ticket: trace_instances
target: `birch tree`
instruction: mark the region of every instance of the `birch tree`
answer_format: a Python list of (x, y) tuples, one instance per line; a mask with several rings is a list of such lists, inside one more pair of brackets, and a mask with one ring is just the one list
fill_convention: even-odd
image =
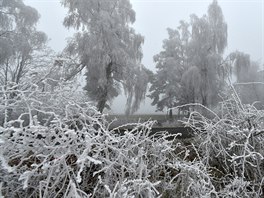
[(201, 77), (200, 91), (201, 97), (201, 103), (206, 106), (213, 103), (218, 99), (214, 96), (217, 96), (219, 90), (221, 90), (221, 72), (219, 72), (219, 66), (223, 60), (223, 54), (225, 49), (227, 45), (227, 25), (224, 19), (222, 11), (216, 0), (214, 0), (212, 4), (209, 5), (207, 14), (200, 18), (195, 15), (191, 15), (192, 37), (190, 44), (190, 48), (191, 50), (189, 55), (192, 60), (192, 65), (199, 67), (199, 73)]
[(219, 91), (223, 88), (224, 84), (225, 73), (222, 70), (221, 65), (223, 62), (223, 54), (227, 44), (227, 24), (225, 23), (222, 11), (216, 0), (215, 0), (209, 5), (207, 14), (199, 18), (199, 17), (194, 14), (190, 15), (190, 23), (180, 21), (180, 25), (176, 30), (168, 29), (169, 37), (170, 38), (163, 41), (163, 50), (153, 58), (156, 63), (157, 72), (154, 76), (150, 90), (151, 92), (150, 96), (153, 100), (152, 105), (157, 105), (157, 110), (161, 110), (165, 107), (171, 108), (179, 104), (194, 103), (196, 102), (201, 103), (206, 106), (217, 104)]
[[(134, 81), (138, 73), (145, 73), (146, 69), (140, 64), (142, 56), (141, 47), (144, 39), (141, 35), (137, 34), (131, 26), (135, 21), (135, 13), (129, 0), (112, 0), (108, 1), (102, 0), (89, 0), (85, 1), (69, 0), (63, 0), (62, 4), (68, 9), (68, 13), (64, 20), (64, 25), (69, 28), (74, 28), (78, 31), (69, 43), (65, 50), (70, 55), (76, 58), (79, 62), (73, 70), (77, 73), (86, 67), (86, 84), (85, 89), (91, 99), (97, 102), (97, 109), (101, 112), (108, 106), (110, 101), (121, 93), (122, 87), (129, 98), (127, 108), (133, 108), (126, 111), (133, 113), (139, 106), (139, 102), (143, 99), (146, 92), (147, 84), (147, 80), (140, 80)], [(135, 87), (144, 88), (135, 94), (131, 93), (135, 91)], [(141, 76), (145, 79), (145, 74)]]

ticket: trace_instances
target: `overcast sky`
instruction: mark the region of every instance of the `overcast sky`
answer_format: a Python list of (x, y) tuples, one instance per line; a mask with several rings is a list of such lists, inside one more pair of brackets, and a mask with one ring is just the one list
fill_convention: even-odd
[[(145, 66), (151, 70), (155, 70), (155, 66), (153, 62), (153, 56), (162, 50), (162, 42), (167, 36), (166, 28), (177, 28), (180, 20), (189, 21), (189, 16), (194, 13), (199, 16), (207, 13), (208, 5), (213, 1), (209, 0), (131, 0), (134, 9), (136, 13), (136, 20), (134, 27), (138, 33), (142, 34), (145, 38), (145, 42), (143, 48), (143, 52), (144, 56), (142, 61)], [(226, 54), (236, 50), (239, 50), (244, 52), (250, 54), (252, 60), (256, 60), (264, 64), (264, 0), (217, 0), (222, 9), (226, 21), (228, 25), (228, 46), (226, 50)], [(39, 12), (41, 16), (38, 28), (43, 31), (49, 36), (50, 40), (49, 45), (56, 51), (60, 51), (66, 46), (66, 38), (72, 35), (73, 31), (65, 29), (62, 24), (63, 19), (66, 14), (66, 10), (61, 5), (59, 0), (24, 0), (25, 4), (35, 7)], [(115, 113), (123, 113), (124, 108), (120, 108), (120, 104), (124, 105), (123, 98), (122, 97), (114, 101), (113, 108)], [(147, 99), (138, 113), (149, 113), (155, 110), (149, 106), (151, 101)]]

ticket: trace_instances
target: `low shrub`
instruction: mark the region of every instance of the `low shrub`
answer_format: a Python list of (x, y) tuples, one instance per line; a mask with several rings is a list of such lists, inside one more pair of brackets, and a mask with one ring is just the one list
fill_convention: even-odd
[[(106, 120), (105, 116), (96, 111), (94, 107), (87, 103), (75, 102), (67, 99), (61, 104), (58, 112), (44, 109), (36, 105), (35, 98), (27, 96), (23, 101), (24, 114), (28, 115), (29, 120), (27, 126), (23, 124), (24, 120), (19, 116), (15, 119), (5, 121), (0, 134), (0, 195), (6, 197), (110, 197), (115, 198), (166, 197), (259, 197), (263, 196), (263, 164), (264, 117), (263, 112), (251, 106), (242, 105), (236, 97), (229, 99), (222, 102), (222, 112), (219, 116), (213, 112), (214, 118), (209, 120), (198, 112), (192, 112), (189, 119), (183, 124), (194, 129), (196, 137), (186, 140), (177, 138), (177, 134), (173, 135), (163, 132), (151, 136), (151, 129), (155, 122), (149, 121), (142, 123), (135, 123), (132, 130), (128, 130), (121, 134), (116, 133), (117, 129), (109, 129), (110, 124)], [(48, 122), (43, 122), (38, 116), (37, 111), (49, 116)], [(3, 110), (11, 107), (6, 105)], [(19, 106), (20, 99), (15, 104)]]

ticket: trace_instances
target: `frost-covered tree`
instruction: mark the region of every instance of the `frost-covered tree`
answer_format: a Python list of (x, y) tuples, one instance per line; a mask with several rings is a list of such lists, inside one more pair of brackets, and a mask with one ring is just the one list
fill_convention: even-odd
[(180, 99), (180, 95), (179, 93), (181, 85), (180, 84), (183, 73), (187, 64), (187, 59), (186, 55), (187, 45), (189, 37), (188, 24), (182, 21), (180, 26), (175, 30), (168, 28), (167, 30), (170, 38), (163, 40), (163, 50), (153, 58), (155, 62), (157, 71), (154, 75), (152, 80), (152, 84), (150, 89), (150, 93), (149, 97), (153, 100), (152, 105), (157, 105), (157, 110), (162, 111), (166, 107), (170, 109), (169, 112), (170, 117), (172, 117), (172, 110), (171, 108), (177, 105)]
[[(0, 86), (5, 89), (5, 94), (0, 94), (1, 97), (5, 98), (6, 102), (5, 106), (7, 106), (16, 102), (16, 100), (21, 100), (21, 97), (17, 97), (16, 89), (20, 86), (25, 86), (23, 89), (27, 89), (27, 88), (23, 82), (27, 82), (29, 74), (38, 73), (36, 66), (43, 68), (45, 65), (43, 61), (46, 54), (43, 50), (48, 37), (43, 32), (37, 31), (36, 26), (39, 19), (39, 15), (36, 9), (33, 8), (24, 4), (22, 0), (3, 0), (0, 4)], [(9, 108), (5, 110), (5, 121), (12, 119), (11, 116), (13, 109)]]
[(224, 19), (222, 11), (216, 0), (214, 0), (212, 4), (209, 5), (208, 10), (208, 14), (200, 18), (195, 15), (191, 15), (192, 38), (190, 42), (190, 47), (189, 56), (191, 60), (191, 64), (197, 66), (199, 69), (200, 79), (201, 77), (200, 85), (201, 103), (206, 106), (214, 103), (217, 99), (217, 95), (219, 90), (221, 90), (222, 82), (222, 73), (219, 67), (223, 60), (223, 54), (225, 49), (227, 45), (227, 25)]
[[(16, 1), (14, 0), (4, 0), (0, 1), (0, 37), (6, 37), (8, 34), (13, 32), (15, 24), (12, 22), (19, 21), (17, 20), (23, 21), (23, 20), (28, 23), (32, 23), (36, 18), (36, 14), (35, 10), (29, 10), (31, 9), (30, 7), (26, 7), (21, 0)], [(33, 18), (26, 17), (28, 16), (26, 12), (26, 10), (35, 12), (31, 15), (32, 17)]]
[[(86, 67), (86, 84), (85, 89), (92, 100), (96, 101), (98, 110), (102, 112), (104, 108), (109, 106), (108, 102), (120, 94), (123, 87), (128, 97), (127, 112), (132, 113), (139, 107), (139, 102), (143, 99), (146, 92), (147, 84), (146, 69), (140, 64), (142, 56), (141, 47), (143, 41), (143, 37), (135, 32), (131, 26), (135, 21), (135, 13), (129, 0), (113, 0), (109, 1), (101, 0), (89, 0), (85, 1), (69, 0), (63, 0), (62, 3), (68, 10), (68, 15), (65, 17), (64, 24), (68, 29), (72, 27), (79, 30), (71, 40), (65, 50), (65, 52), (76, 58), (79, 62), (73, 70), (77, 73)], [(143, 74), (141, 80), (135, 80), (139, 77), (138, 73)], [(140, 87), (140, 91), (135, 88)]]
[(233, 66), (233, 72), (237, 79), (236, 80), (238, 83), (243, 82), (248, 82), (251, 80), (255, 81), (254, 80), (254, 78), (252, 78), (254, 74), (250, 74), (255, 71), (257, 71), (257, 68), (251, 68), (251, 64), (250, 55), (239, 51), (235, 51), (229, 55), (231, 62), (232, 60)]
[(161, 110), (165, 107), (171, 108), (178, 104), (182, 104), (198, 102), (206, 106), (207, 106), (217, 103), (218, 99), (218, 94), (224, 85), (225, 73), (222, 66), (223, 62), (223, 55), (225, 48), (227, 45), (227, 24), (225, 23), (221, 8), (215, 0), (208, 6), (208, 13), (200, 18), (193, 14), (190, 18), (190, 23), (188, 23), (181, 21), (177, 30), (173, 30), (169, 29), (169, 39), (165, 40), (163, 46), (164, 50), (154, 57), (154, 60), (157, 64), (157, 72), (154, 76), (152, 83), (150, 96), (153, 100), (153, 105), (157, 105), (157, 109)]
[(243, 103), (248, 104), (256, 103), (257, 108), (263, 108), (264, 100), (264, 96), (263, 87), (264, 89), (263, 81), (263, 77), (260, 72), (258, 72), (260, 66), (259, 63), (255, 62), (250, 59), (250, 55), (239, 51), (234, 51), (236, 52), (232, 52), (229, 56), (232, 66), (233, 72), (236, 78), (236, 80), (235, 87)]
[(199, 93), (201, 81), (202, 80), (200, 74), (199, 75), (199, 70), (196, 66), (192, 66), (187, 69), (182, 76), (181, 83), (181, 91), (180, 93), (181, 97), (180, 104), (197, 103), (195, 102), (199, 101), (200, 95), (200, 91)]
[(15, 83), (19, 83), (26, 73), (30, 71), (30, 67), (32, 66), (32, 61), (34, 54), (42, 49), (47, 40), (47, 36), (43, 32), (37, 31), (36, 26), (39, 19), (39, 15), (37, 11), (33, 8), (24, 4), (22, 0), (17, 1), (11, 0), (3, 0), (0, 6), (0, 30), (1, 34), (0, 41), (0, 75), (0, 85), (6, 85), (10, 82)]

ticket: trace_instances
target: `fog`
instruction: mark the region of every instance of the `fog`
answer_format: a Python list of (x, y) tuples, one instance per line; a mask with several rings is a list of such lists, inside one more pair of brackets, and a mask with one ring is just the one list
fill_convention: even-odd
[(162, 197), (264, 197), (264, 27), (264, 0), (164, 0), (0, 0), (0, 198), (7, 197), (120, 197), (124, 198), (139, 197), (149, 198)]
[[(167, 38), (167, 28), (177, 28), (180, 20), (189, 21), (189, 16), (194, 13), (200, 17), (207, 13), (207, 9), (211, 1), (195, 0), (190, 1), (174, 0), (132, 0), (131, 2), (136, 13), (136, 20), (134, 27), (137, 32), (144, 36), (143, 55), (142, 63), (150, 70), (155, 71), (155, 64), (153, 61), (153, 56), (159, 53), (162, 49), (162, 41)], [(228, 26), (228, 45), (225, 51), (225, 54), (238, 50), (249, 54), (252, 60), (257, 61), (263, 64), (264, 50), (264, 33), (263, 29), (264, 25), (264, 16), (263, 18), (264, 9), (263, 0), (229, 0), (219, 0), (218, 2), (222, 10), (226, 22)], [(51, 48), (58, 52), (64, 49), (67, 39), (73, 34), (73, 30), (68, 30), (61, 24), (66, 14), (66, 11), (60, 4), (59, 0), (26, 0), (25, 3), (37, 9), (41, 16), (38, 28), (43, 31), (49, 36), (50, 40), (49, 44)], [(125, 103), (125, 96), (120, 96), (113, 101), (112, 108), (112, 113), (124, 113)], [(154, 113), (156, 108), (150, 105), (151, 100), (147, 97), (137, 112), (141, 114), (146, 113)]]

